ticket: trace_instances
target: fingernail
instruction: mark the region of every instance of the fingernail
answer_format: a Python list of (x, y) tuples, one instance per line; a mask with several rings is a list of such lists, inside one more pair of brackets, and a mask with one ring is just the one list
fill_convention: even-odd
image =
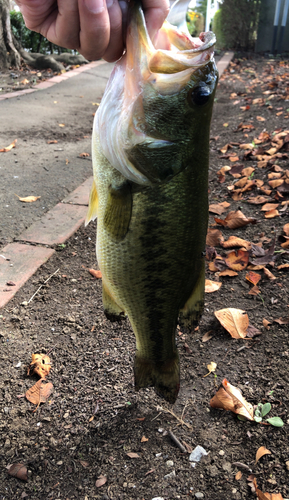
[(101, 13), (104, 9), (104, 0), (84, 0), (84, 3), (86, 7), (91, 13), (96, 14)]

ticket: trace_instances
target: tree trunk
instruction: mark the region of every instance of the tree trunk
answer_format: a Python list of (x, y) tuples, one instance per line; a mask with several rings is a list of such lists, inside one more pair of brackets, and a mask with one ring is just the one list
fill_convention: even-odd
[(7, 68), (11, 66), (19, 67), (20, 63), (20, 55), (15, 46), (13, 42), (11, 29), (10, 18), (10, 0), (0, 0), (0, 68)]

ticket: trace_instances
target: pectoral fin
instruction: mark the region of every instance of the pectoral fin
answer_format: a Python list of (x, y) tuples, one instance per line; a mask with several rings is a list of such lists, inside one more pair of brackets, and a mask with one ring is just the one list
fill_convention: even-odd
[(124, 239), (128, 231), (131, 218), (132, 206), (132, 199), (131, 186), (128, 182), (116, 188), (110, 186), (104, 218), (104, 227), (114, 241), (118, 242)]
[(102, 286), (102, 298), (104, 310), (104, 312), (106, 316), (110, 321), (114, 322), (123, 320), (125, 316), (125, 314), (122, 308), (120, 308), (113, 298), (111, 296), (107, 289), (103, 281)]
[(205, 275), (205, 263), (203, 259), (201, 270), (196, 284), (191, 295), (187, 301), (184, 306), (180, 311), (179, 317), (179, 321), (186, 326), (190, 328), (196, 325), (202, 314), (204, 305), (204, 297)]
[(95, 219), (97, 217), (98, 205), (98, 196), (95, 182), (93, 179), (93, 182), (90, 193), (89, 201), (89, 205), (87, 215), (85, 221), (85, 226), (87, 226), (90, 221)]

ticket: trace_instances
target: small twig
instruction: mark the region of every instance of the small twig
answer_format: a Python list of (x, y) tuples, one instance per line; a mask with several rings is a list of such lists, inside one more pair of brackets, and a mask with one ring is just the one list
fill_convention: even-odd
[(178, 439), (173, 433), (170, 429), (168, 432), (168, 433), (173, 442), (174, 442), (183, 453), (187, 453), (187, 451), (186, 449), (181, 443)]
[(158, 418), (161, 414), (161, 412), (151, 420), (152, 421)]
[(191, 425), (187, 423), (179, 417), (171, 410), (164, 408), (160, 406), (158, 406), (157, 409), (158, 409), (165, 412), (165, 413), (169, 413), (175, 418), (176, 418), (181, 425), (184, 425), (190, 429), (192, 429), (192, 427)]
[(188, 399), (185, 403), (184, 409), (183, 409), (181, 417), (181, 420), (183, 420), (185, 410), (188, 403)]
[(59, 270), (58, 268), (54, 273), (47, 278), (45, 282), (41, 285), (40, 286), (37, 290), (29, 300), (27, 303), (27, 305), (29, 304), (40, 290)]

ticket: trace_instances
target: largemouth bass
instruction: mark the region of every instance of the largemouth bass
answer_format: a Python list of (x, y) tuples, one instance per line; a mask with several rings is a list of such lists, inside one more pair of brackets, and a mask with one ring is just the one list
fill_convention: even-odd
[(204, 254), (208, 215), (208, 183), (209, 129), (217, 77), (217, 72), (213, 57), (214, 35), (210, 32), (201, 34), (199, 38), (192, 38), (166, 22), (158, 34), (157, 49), (148, 35), (144, 16), (139, 2), (132, 3), (127, 35), (127, 49), (125, 55), (116, 63), (95, 118), (92, 141), (94, 181), (91, 192), (87, 223), (97, 216), (97, 258), (102, 277), (104, 311), (109, 319), (116, 320), (127, 315), (136, 337), (136, 353), (134, 367), (135, 389), (154, 386), (156, 392), (170, 402), (175, 402), (179, 390), (180, 368), (175, 336), (178, 317), (191, 326), (198, 321), (203, 307), (205, 271)]

